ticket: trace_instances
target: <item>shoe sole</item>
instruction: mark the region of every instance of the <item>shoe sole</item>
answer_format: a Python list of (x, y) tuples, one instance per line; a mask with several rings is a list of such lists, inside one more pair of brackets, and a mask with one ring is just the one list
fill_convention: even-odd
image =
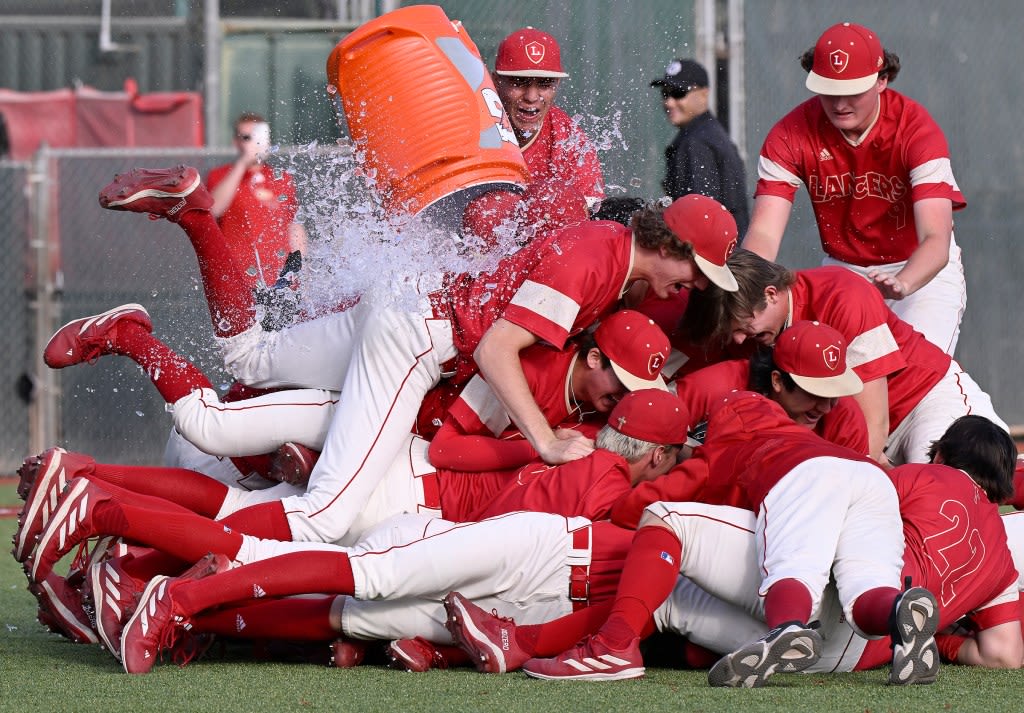
[[(446, 626), (456, 642), (459, 646), (472, 652), (474, 663), (480, 673), (506, 673), (506, 663), (501, 649), (493, 643), (489, 639), (475, 624), (472, 618), (466, 611), (459, 599), (446, 597), (444, 601), (448, 614)], [(465, 635), (467, 630), (473, 638), (469, 638)]]
[[(53, 515), (55, 510), (59, 509), (60, 494), (66, 484), (66, 480), (51, 495), (50, 486), (62, 463), (62, 456), (67, 453), (62, 449), (55, 449), (49, 463), (41, 463), (39, 468), (43, 473), (37, 474), (27, 498), (26, 510), (22, 522), (26, 525), (38, 517), (42, 518), (40, 527), (36, 531), (38, 535), (44, 532)], [(28, 557), (33, 549), (28, 541), (29, 530), (36, 528), (22, 527), (16, 535), (14, 557), (19, 562), (24, 562)], [(36, 497), (32, 497), (33, 491), (42, 494)]]
[(915, 588), (904, 593), (899, 603), (895, 617), (897, 630), (900, 634), (901, 644), (894, 649), (893, 661), (888, 683), (894, 685), (931, 684), (936, 680), (939, 667), (939, 656), (934, 637), (938, 627), (939, 611), (936, 599), (929, 591), (923, 588)]
[(190, 185), (186, 188), (176, 192), (166, 191), (153, 188), (141, 190), (123, 199), (107, 202), (104, 207), (112, 209), (127, 205), (141, 199), (148, 198), (184, 198), (191, 194), (201, 184), (201, 177), (197, 174), (195, 178)]
[(541, 680), (576, 681), (614, 681), (635, 679), (645, 677), (645, 667), (641, 666), (621, 670), (612, 673), (592, 672), (582, 672), (577, 675), (572, 674), (566, 675), (549, 675), (523, 668), (527, 676)]
[(94, 644), (99, 643), (99, 639), (88, 624), (81, 621), (78, 616), (63, 603), (51, 586), (49, 582), (45, 580), (39, 583), (39, 589), (45, 592), (46, 606), (49, 610), (50, 618), (63, 624), (63, 628), (78, 642)]
[[(80, 523), (84, 512), (80, 512), (76, 521), (69, 527), (66, 521), (76, 509), (88, 507), (88, 498), (80, 498), (81, 491), (90, 486), (91, 482), (83, 478), (68, 491), (60, 501), (59, 506), (43, 530), (42, 536), (35, 551), (37, 555), (46, 551), (50, 543), (55, 536), (59, 535), (61, 539), (58, 549), (68, 548), (59, 556), (64, 556), (75, 543), (68, 544), (68, 539)], [(31, 579), (38, 582), (40, 578), (39, 566), (42, 560), (37, 556), (31, 566)], [(50, 573), (46, 571), (43, 576)]]
[(783, 633), (771, 642), (757, 642), (727, 655), (714, 665), (708, 674), (709, 685), (713, 687), (741, 687), (748, 688), (761, 687), (774, 673), (793, 673), (802, 671), (816, 663), (820, 658), (822, 639), (816, 632), (808, 630)]

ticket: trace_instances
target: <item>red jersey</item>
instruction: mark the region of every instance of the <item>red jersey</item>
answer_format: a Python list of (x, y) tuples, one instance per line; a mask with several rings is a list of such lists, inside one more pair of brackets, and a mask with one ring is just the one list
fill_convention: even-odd
[(589, 210), (604, 199), (604, 183), (600, 165), (595, 148), (576, 123), (560, 108), (553, 106), (548, 110), (541, 128), (521, 150), (530, 176), (525, 194), (495, 191), (474, 200), (467, 210), (466, 224), (478, 236), (490, 242), (496, 229), (504, 220), (513, 219), (536, 235), (589, 219)]
[(593, 520), (607, 519), (613, 503), (631, 489), (631, 479), (628, 462), (621, 456), (606, 450), (597, 449), (590, 456), (557, 466), (535, 463), (523, 467), (517, 473), (494, 498), (472, 514), (471, 520), (479, 520), (517, 510), (552, 513), (568, 516), (581, 516)]
[[(686, 406), (694, 424), (707, 419), (713, 406), (731, 392), (750, 388), (750, 361), (746, 359), (730, 359), (692, 372), (675, 382), (677, 394)], [(843, 397), (838, 399), (831, 411), (819, 419), (812, 430), (827, 441), (849, 448), (863, 455), (868, 453), (868, 435), (866, 421), (858, 404), (851, 397)]]
[(529, 245), (501, 261), (494, 272), (477, 276), (465, 274), (447, 276), (443, 289), (432, 294), (435, 316), (452, 320), (455, 346), (462, 355), (470, 357), (486, 331), (499, 317), (519, 326), (556, 348), (563, 348), (568, 338), (580, 332), (613, 310), (621, 298), (632, 268), (633, 240), (631, 231), (617, 222), (590, 221), (558, 231)]
[[(284, 172), (275, 178), (275, 170), (265, 164), (261, 164), (253, 171), (245, 174), (229, 206), (217, 222), (238, 264), (247, 267), (259, 267), (264, 284), (272, 285), (276, 282), (290, 248), (288, 230), (290, 224), (294, 221), (298, 208), (294, 185), (290, 175)], [(207, 179), (207, 187), (212, 191), (226, 176), (233, 167), (229, 164), (212, 168)]]
[(905, 261), (919, 244), (913, 213), (914, 202), (930, 198), (951, 199), (955, 211), (967, 205), (953, 176), (946, 139), (936, 123), (921, 105), (889, 88), (880, 94), (880, 113), (874, 126), (856, 147), (828, 120), (817, 97), (807, 100), (781, 119), (770, 131), (761, 150), (755, 195), (776, 195), (792, 202), (799, 185), (805, 185), (813, 207), (824, 252), (836, 259), (863, 266)]
[(756, 512), (770, 489), (797, 466), (811, 458), (836, 457), (878, 465), (867, 457), (824, 440), (812, 431), (795, 423), (778, 404), (754, 392), (736, 392), (712, 408), (705, 444), (695, 450), (694, 455), (664, 476), (637, 485), (615, 504), (612, 511), (612, 520), (623, 527), (635, 527), (646, 506), (657, 501), (678, 502), (692, 501), (735, 506)]
[[(462, 470), (487, 470), (518, 467), (537, 458), (537, 454), (514, 427), (508, 413), (482, 375), (476, 374), (465, 386), (460, 395), (450, 406), (444, 424), (430, 445), (429, 460), (435, 467)], [(570, 392), (571, 373), (579, 352), (575, 350), (561, 352), (542, 344), (536, 344), (523, 351), (520, 356), (524, 375), (538, 407), (552, 428), (566, 420), (578, 407), (573, 404)], [(516, 439), (502, 444), (503, 448), (497, 448), (492, 439), (511, 436)]]
[[(906, 546), (902, 575), (912, 577), (912, 585), (925, 587), (935, 595), (940, 607), (939, 631), (968, 615), (980, 630), (1018, 619), (1017, 574), (997, 506), (990, 502), (981, 488), (963, 471), (937, 464), (908, 464), (891, 469), (888, 474), (898, 492)], [(870, 641), (856, 668), (867, 668), (888, 663), (891, 657), (888, 639), (881, 644)]]
[(841, 333), (848, 343), (847, 363), (865, 383), (884, 376), (888, 378), (889, 429), (891, 433), (947, 372), (952, 358), (927, 340), (888, 308), (878, 290), (860, 275), (841, 267), (822, 267), (799, 271), (795, 282), (790, 289), (791, 301), (790, 323), (801, 320), (817, 320), (832, 327)]

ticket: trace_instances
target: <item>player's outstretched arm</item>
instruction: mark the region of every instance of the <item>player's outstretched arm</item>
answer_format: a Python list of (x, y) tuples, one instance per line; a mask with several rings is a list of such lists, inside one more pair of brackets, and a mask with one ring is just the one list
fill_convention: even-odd
[(474, 358), (483, 376), (515, 424), (546, 463), (557, 464), (585, 457), (593, 451), (593, 447), (586, 438), (561, 439), (556, 436), (534, 399), (525, 377), (519, 355), (521, 350), (537, 342), (537, 337), (527, 330), (504, 319), (498, 319), (483, 336), (474, 354)]
[(749, 228), (742, 242), (741, 247), (755, 253), (768, 260), (776, 260), (792, 209), (792, 202), (778, 196), (760, 195), (755, 200)]

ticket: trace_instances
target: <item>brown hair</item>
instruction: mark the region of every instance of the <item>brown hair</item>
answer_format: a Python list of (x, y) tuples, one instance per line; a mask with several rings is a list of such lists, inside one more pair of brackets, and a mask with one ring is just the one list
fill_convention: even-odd
[(659, 203), (648, 203), (633, 215), (631, 222), (637, 244), (643, 248), (658, 250), (664, 247), (670, 256), (679, 259), (692, 259), (694, 255), (693, 245), (688, 241), (682, 241), (667, 225), (663, 217), (665, 206)]
[(684, 337), (700, 345), (724, 344), (730, 339), (733, 322), (749, 318), (767, 306), (766, 288), (772, 286), (779, 290), (788, 289), (795, 281), (796, 277), (793, 272), (778, 264), (767, 260), (748, 250), (738, 248), (729, 257), (726, 264), (736, 279), (738, 291), (728, 292), (712, 284), (702, 291), (691, 291), (687, 308), (680, 326)]
[[(879, 72), (879, 79), (887, 79), (889, 83), (894, 82), (901, 68), (899, 56), (888, 50), (883, 49), (883, 65)], [(813, 67), (813, 61), (815, 48), (812, 47), (800, 56), (799, 61), (801, 66), (805, 71), (810, 72)]]

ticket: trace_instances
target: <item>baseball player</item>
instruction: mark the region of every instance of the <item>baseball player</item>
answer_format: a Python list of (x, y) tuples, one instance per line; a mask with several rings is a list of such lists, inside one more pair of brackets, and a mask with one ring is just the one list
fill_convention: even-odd
[(812, 429), (826, 440), (844, 446), (862, 454), (867, 454), (868, 446), (866, 425), (863, 414), (851, 395), (863, 389), (859, 378), (851, 378), (847, 388), (837, 390), (820, 379), (845, 372), (857, 377), (847, 366), (847, 343), (835, 329), (817, 322), (799, 321), (788, 328), (772, 349), (760, 349), (749, 359), (728, 360), (692, 372), (675, 382), (676, 392), (696, 422), (706, 421), (712, 406), (731, 391), (749, 388), (779, 403), (794, 421)]
[[(631, 392), (614, 408), (611, 424), (603, 428), (597, 438), (598, 449), (588, 457), (553, 468), (533, 465), (513, 472), (486, 474), (435, 471), (426, 466), (425, 449), (410, 435), (410, 453), (394, 465), (356, 523), (363, 531), (397, 513), (416, 512), (463, 521), (519, 510), (530, 510), (576, 514), (598, 518), (608, 517), (612, 503), (636, 483), (662, 475), (674, 465), (690, 420), (676, 397), (667, 391), (647, 389)], [(198, 552), (224, 552), (244, 563), (276, 553), (278, 545), (229, 530), (231, 518), (218, 523), (189, 511), (189, 506), (204, 512), (200, 491), (178, 474), (95, 463), (91, 458), (54, 449), (42, 458), (26, 504), (17, 542), (33, 543), (41, 521), (41, 513), (52, 501), (60, 504), (46, 523), (29, 563), (32, 580), (40, 583), (50, 577), (53, 566), (74, 543), (105, 531), (161, 549), (185, 562)], [(94, 591), (122, 591), (132, 583), (131, 573), (118, 570), (109, 580), (94, 582)]]
[[(1009, 497), (1015, 449), (1009, 436), (992, 422), (976, 415), (959, 418), (932, 447), (932, 464), (903, 465), (886, 472), (898, 492), (905, 544), (902, 575), (938, 594), (941, 632), (935, 638), (944, 661), (995, 668), (1020, 668), (1024, 648), (1019, 625), (1017, 572), (1024, 563), (1024, 517), (999, 516), (997, 504)], [(680, 633), (691, 641), (724, 654), (766, 634), (757, 588), (756, 518), (751, 512), (726, 506), (676, 503), (652, 506), (672, 510), (670, 521), (684, 544), (679, 568), (686, 576), (679, 578), (668, 600), (653, 613), (656, 629)], [(490, 615), (456, 596), (448, 599), (456, 616), (448, 622), (456, 639), (471, 653), (482, 671), (515, 670), (533, 656), (551, 656), (595, 630), (590, 616), (574, 615), (538, 626), (520, 626)], [(819, 630), (824, 640), (821, 658), (805, 672), (861, 671), (887, 664), (891, 657), (888, 640), (860, 638), (846, 622), (833, 587), (829, 587), (821, 605)], [(949, 625), (966, 615), (970, 634), (948, 632)]]
[(604, 183), (599, 161), (593, 144), (572, 118), (554, 104), (560, 82), (569, 76), (563, 69), (559, 44), (550, 34), (527, 26), (511, 33), (499, 44), (492, 78), (496, 90), (511, 124), (530, 174), (526, 192), (522, 195), (493, 191), (471, 202), (465, 213), (464, 223), (473, 234), (492, 244), (509, 226), (501, 226), (506, 221), (512, 220), (520, 241), (573, 223), (586, 221), (604, 198)]
[(867, 419), (870, 456), (884, 463), (927, 462), (927, 449), (957, 417), (970, 413), (981, 415), (1006, 428), (995, 412), (990, 398), (956, 362), (888, 308), (876, 290), (850, 271), (832, 266), (792, 272), (749, 251), (739, 250), (728, 261), (741, 289), (734, 293), (718, 292), (692, 298), (685, 318), (688, 331), (696, 341), (728, 339), (740, 344), (749, 339), (771, 346), (785, 326), (799, 320), (818, 320), (838, 330), (848, 342), (848, 361), (864, 383), (864, 389), (855, 397)]
[[(223, 467), (215, 457), (211, 465), (198, 459), (186, 467), (179, 462), (191, 452), (179, 444), (175, 464), (206, 473), (226, 484), (250, 490), (267, 488), (282, 480), (282, 456), (301, 443), (312, 464), (321, 449), (339, 394), (319, 389), (289, 389), (224, 404), (203, 373), (151, 334), (152, 324), (143, 306), (130, 304), (71, 322), (56, 331), (44, 350), (44, 361), (53, 368), (62, 368), (117, 353), (139, 362), (172, 410), (176, 432), (207, 454), (235, 459), (236, 468)], [(665, 388), (659, 372), (670, 350), (667, 338), (653, 322), (637, 312), (622, 309), (603, 320), (592, 335), (562, 353), (540, 344), (523, 351), (521, 362), (532, 393), (552, 428), (573, 417), (581, 421), (589, 414), (606, 415), (628, 389)], [(459, 470), (503, 470), (521, 466), (537, 457), (527, 442), (506, 431), (511, 423), (484, 380), (478, 374), (467, 385), (468, 392), (452, 404), (450, 418), (437, 409), (439, 399), (425, 399), (417, 423), (422, 424), (445, 418), (430, 455), (432, 465)], [(269, 464), (247, 456), (277, 451)], [(301, 486), (308, 480), (308, 468), (304, 479), (293, 473), (286, 481)], [(269, 481), (252, 471), (265, 472)]]
[[(484, 275), (431, 275), (418, 278), (421, 310), (409, 310), (365, 296), (352, 308), (268, 334), (249, 319), (228, 322), (219, 332), (227, 366), (242, 383), (262, 387), (286, 385), (340, 390), (346, 395), (338, 406), (322, 453), (303, 496), (260, 506), (249, 515), (269, 525), (276, 539), (339, 540), (347, 531), (412, 427), (425, 394), (460, 355), (464, 365), (471, 355), (515, 423), (546, 462), (557, 463), (587, 455), (591, 447), (581, 438), (558, 438), (540, 412), (523, 377), (519, 352), (542, 339), (558, 347), (612, 310), (625, 288), (640, 278), (649, 282), (656, 293), (666, 297), (687, 286), (704, 287), (712, 276), (729, 290), (733, 281), (723, 266), (734, 241), (735, 223), (719, 203), (700, 196), (687, 196), (663, 211), (652, 207), (632, 232), (619, 224), (593, 222), (560, 231), (503, 260), (495, 272)], [(165, 214), (184, 226), (199, 254), (206, 255), (208, 238), (215, 225), (184, 171), (181, 176), (141, 172), (120, 178), (101, 193), (101, 203), (110, 208)], [(240, 314), (236, 294), (228, 306), (219, 305), (216, 290), (209, 290), (211, 315)]]
[(901, 68), (898, 56), (884, 49), (876, 33), (861, 25), (842, 23), (829, 27), (801, 58), (801, 64), (808, 73), (805, 86), (817, 96), (799, 105), (771, 129), (761, 150), (753, 215), (742, 246), (770, 260), (776, 260), (796, 190), (805, 185), (816, 217), (826, 264), (840, 265), (861, 274), (877, 287), (895, 313), (949, 355), (954, 354), (966, 301), (966, 290), (959, 248), (953, 238), (953, 213), (966, 205), (951, 168), (947, 143), (941, 129), (921, 105), (889, 88)]
[[(728, 655), (711, 670), (708, 681), (715, 686), (761, 686), (783, 660), (782, 671), (799, 671), (815, 663), (821, 656), (821, 637), (810, 625), (832, 573), (846, 618), (857, 631), (868, 637), (892, 635), (894, 671), (910, 671), (890, 679), (894, 684), (933, 681), (938, 664), (933, 637), (938, 613), (934, 596), (922, 587), (899, 592), (903, 545), (896, 492), (882, 469), (866, 458), (827, 442), (790, 419), (780, 406), (753, 392), (735, 392), (711, 413), (706, 444), (692, 458), (639, 496), (651, 504), (643, 516), (626, 565), (614, 607), (601, 632), (553, 659), (534, 659), (523, 667), (532, 677), (613, 680), (644, 675), (638, 640), (655, 609), (672, 591), (683, 552), (674, 522), (677, 500), (733, 505), (756, 513), (756, 566), (750, 569), (769, 630), (763, 638)], [(613, 522), (636, 525), (633, 494), (627, 494), (628, 506), (613, 508)], [(840, 386), (850, 379), (849, 372), (824, 378)], [(890, 627), (890, 616), (900, 627)], [(688, 547), (706, 544), (686, 542)]]

